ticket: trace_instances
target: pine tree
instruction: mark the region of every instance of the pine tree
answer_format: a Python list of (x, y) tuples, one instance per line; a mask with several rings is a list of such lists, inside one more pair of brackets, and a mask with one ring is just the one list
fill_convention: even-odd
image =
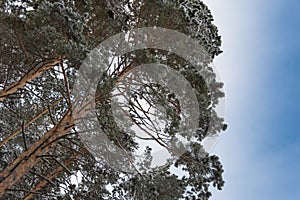
[[(227, 126), (215, 111), (215, 107), (224, 95), (221, 91), (223, 84), (216, 81), (216, 76), (209, 66), (215, 56), (221, 53), (221, 40), (209, 9), (201, 1), (191, 0), (167, 0), (151, 1), (105, 0), (99, 1), (87, 0), (69, 1), (25, 0), (15, 1), (5, 0), (0, 2), (1, 33), (0, 48), (0, 199), (166, 199), (207, 199), (211, 196), (210, 185), (222, 190), (224, 183), (222, 176), (223, 170), (218, 157), (206, 153), (200, 143), (206, 137), (213, 137)], [(139, 146), (137, 139), (139, 135), (134, 134), (130, 128), (134, 124), (145, 129), (155, 131), (158, 137), (138, 138), (145, 141), (152, 140), (163, 146), (177, 136), (181, 116), (179, 97), (167, 88), (159, 84), (149, 83), (133, 91), (125, 106), (129, 113), (130, 123), (124, 119), (122, 129), (114, 119), (112, 108), (113, 87), (126, 85), (121, 80), (126, 78), (128, 72), (145, 63), (159, 63), (167, 65), (184, 76), (194, 90), (199, 104), (199, 116), (197, 133), (193, 139), (186, 136), (190, 143), (186, 151), (163, 166), (149, 168), (152, 157), (152, 148), (147, 146), (144, 152), (145, 159), (136, 166), (138, 174), (114, 169), (109, 164), (98, 158), (88, 150), (75, 125), (73, 111), (74, 99), (72, 93), (78, 72), (87, 55), (102, 42), (116, 34), (141, 27), (160, 27), (178, 31), (194, 39), (207, 53), (208, 59), (203, 62), (203, 66), (209, 69), (207, 73), (211, 80), (209, 86), (191, 63), (175, 54), (162, 50), (149, 48), (127, 53), (117, 58), (100, 77), (95, 96), (97, 122), (111, 143), (124, 151), (133, 153)], [(161, 132), (157, 131), (160, 127), (154, 124), (155, 115), (138, 105), (142, 100), (147, 102), (152, 109), (164, 108), (166, 126)], [(145, 77), (140, 73), (134, 80), (142, 82)], [(183, 176), (173, 173), (174, 168), (181, 169)], [(124, 156), (122, 161), (127, 161), (131, 159)], [(74, 182), (74, 177), (82, 180)]]

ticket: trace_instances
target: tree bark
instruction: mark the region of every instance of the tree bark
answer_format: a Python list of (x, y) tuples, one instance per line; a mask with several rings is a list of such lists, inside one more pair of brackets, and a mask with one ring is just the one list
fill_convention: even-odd
[[(31, 192), (24, 197), (23, 200), (29, 200), (33, 198), (34, 193), (40, 190), (48, 184), (49, 182), (48, 180), (51, 180), (55, 178), (58, 174), (64, 170), (64, 167), (60, 166), (54, 171), (48, 177), (47, 175), (47, 180), (44, 180), (38, 183), (31, 191)], [(73, 161), (77, 159), (81, 152), (82, 153), (83, 153), (87, 151), (85, 148), (81, 148), (78, 153), (76, 153), (68, 159), (68, 160), (64, 162), (64, 166), (66, 166), (70, 165)]]
[(34, 166), (38, 163), (40, 159), (38, 156), (47, 154), (51, 150), (51, 146), (56, 143), (51, 143), (58, 138), (67, 134), (74, 126), (74, 121), (71, 115), (71, 111), (68, 111), (57, 125), (54, 127), (33, 144), (16, 159), (2, 172), (0, 174), (0, 179), (2, 180), (0, 183), (0, 198), (5, 194), (6, 190), (10, 188), (17, 182)]
[[(45, 109), (25, 124), (24, 125), (24, 126), (18, 129), (5, 138), (3, 141), (0, 141), (0, 148), (6, 143), (21, 132), (24, 129), (22, 128), (27, 128), (29, 126), (49, 111), (49, 108), (47, 108)], [(59, 99), (54, 102), (54, 103), (49, 106), (51, 108), (52, 108), (56, 105), (63, 100), (63, 98), (59, 98)]]
[(36, 67), (23, 77), (18, 81), (10, 85), (3, 89), (0, 93), (0, 101), (4, 101), (7, 96), (14, 93), (19, 89), (23, 87), (26, 83), (31, 81), (36, 78), (45, 71), (54, 66), (58, 64), (62, 61), (62, 58), (59, 58), (52, 60), (41, 66), (38, 66)]

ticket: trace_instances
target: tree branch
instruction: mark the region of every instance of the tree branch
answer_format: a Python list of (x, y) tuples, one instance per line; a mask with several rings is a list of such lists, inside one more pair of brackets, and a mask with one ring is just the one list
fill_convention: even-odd
[[(32, 119), (23, 126), (14, 132), (12, 133), (2, 141), (0, 143), (0, 147), (1, 147), (10, 140), (17, 135), (24, 129), (22, 128), (27, 128), (29, 126), (37, 120), (43, 115), (47, 113), (49, 110), (49, 108), (46, 108), (46, 109), (42, 111), (42, 112), (38, 114)], [(48, 107), (52, 108), (64, 99), (62, 98), (60, 98), (57, 100), (50, 106)]]
[[(51, 180), (55, 178), (60, 172), (64, 170), (65, 169), (61, 166), (59, 166), (59, 167), (55, 169), (55, 171), (48, 176), (46, 177), (48, 178), (38, 183), (23, 199), (24, 200), (28, 200), (32, 199), (32, 198), (34, 194), (35, 193), (40, 190), (44, 187), (46, 186), (49, 181), (47, 180)], [(69, 158), (71, 159), (69, 159), (63, 163), (64, 166), (68, 166), (69, 165), (75, 160), (83, 153), (87, 151), (85, 148), (82, 148), (78, 151), (81, 153), (72, 154), (74, 155)]]
[(14, 93), (19, 89), (23, 87), (28, 81), (31, 81), (36, 78), (45, 71), (50, 68), (60, 63), (62, 59), (61, 57), (54, 59), (41, 66), (37, 66), (32, 69), (29, 73), (24, 76), (18, 81), (4, 88), (0, 93), (0, 101), (4, 101), (7, 96)]

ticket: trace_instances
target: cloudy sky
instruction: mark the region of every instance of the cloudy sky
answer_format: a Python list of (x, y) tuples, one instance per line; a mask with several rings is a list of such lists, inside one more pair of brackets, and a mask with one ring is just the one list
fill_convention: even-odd
[(285, 1), (281, 0), (229, 0), (225, 1), (215, 0), (204, 0), (205, 4), (209, 6), (215, 19), (215, 24), (219, 27), (219, 31), (222, 36), (224, 53), (214, 60), (222, 80), (225, 84), (226, 100), (226, 120), (229, 125), (228, 130), (220, 138), (213, 152), (221, 157), (225, 170), (224, 176), (226, 183), (225, 188), (219, 192), (214, 192), (213, 200), (289, 200), (300, 199), (300, 112), (300, 9), (300, 1), (294, 0)]

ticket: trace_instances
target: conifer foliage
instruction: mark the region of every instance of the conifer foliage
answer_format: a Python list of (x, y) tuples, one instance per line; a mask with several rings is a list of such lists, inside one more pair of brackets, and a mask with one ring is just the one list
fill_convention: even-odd
[[(114, 169), (108, 163), (94, 157), (81, 140), (72, 113), (72, 90), (81, 65), (88, 53), (103, 41), (116, 34), (137, 28), (148, 27), (160, 27), (178, 31), (194, 39), (199, 45), (203, 46), (209, 57), (203, 64), (206, 68), (220, 52), (221, 38), (216, 27), (213, 23), (213, 18), (207, 6), (197, 0), (159, 0), (155, 1), (145, 0), (62, 0), (58, 1), (46, 0), (2, 0), (0, 4), (0, 155), (0, 199), (10, 200), (17, 199), (133, 199), (137, 200), (152, 199), (166, 200), (185, 199), (200, 199), (205, 200), (211, 198), (210, 185), (221, 190), (224, 184), (222, 176), (223, 169), (218, 157), (204, 151), (201, 142), (205, 137), (215, 137), (227, 126), (217, 114), (215, 108), (220, 98), (224, 97), (222, 90), (223, 84), (216, 81), (216, 76), (211, 69), (210, 73), (211, 85), (207, 86), (197, 71), (188, 61), (172, 53), (155, 49), (146, 49), (128, 53), (117, 58), (117, 61), (108, 66), (107, 73), (101, 75), (96, 94), (96, 110), (99, 125), (113, 144), (129, 152), (134, 152), (139, 146), (136, 140), (137, 136), (129, 129), (121, 129), (114, 121), (112, 113), (112, 90), (129, 71), (143, 63), (158, 63), (165, 64), (178, 71), (188, 80), (195, 91), (199, 104), (199, 119), (197, 132), (193, 139), (186, 137), (191, 142), (186, 152), (164, 165), (149, 169), (152, 149), (147, 146), (144, 153), (146, 157), (143, 163), (139, 163), (136, 174)], [(180, 104), (175, 94), (158, 84), (151, 83), (133, 92), (132, 97), (127, 106), (133, 123), (153, 131), (160, 128), (152, 121), (156, 118), (139, 105), (139, 99), (144, 99), (152, 107), (164, 108), (168, 120), (163, 132), (157, 132), (157, 138), (144, 138), (144, 140), (155, 140), (161, 146), (177, 134), (180, 118)], [(131, 124), (124, 121), (128, 128)], [(139, 115), (142, 110), (143, 116)]]

